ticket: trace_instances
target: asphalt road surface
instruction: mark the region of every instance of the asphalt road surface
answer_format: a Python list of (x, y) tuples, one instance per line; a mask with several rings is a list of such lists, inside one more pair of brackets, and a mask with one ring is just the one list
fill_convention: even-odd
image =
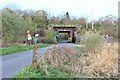
[[(32, 50), (28, 50), (30, 51), (18, 52), (16, 53), (3, 56), (0, 56), (1, 59), (2, 57), (2, 60), (0, 60), (0, 63), (2, 63), (2, 76), (0, 76), (0, 80), (2, 78), (12, 78), (13, 77), (26, 66), (32, 63), (32, 57), (33, 51)], [(59, 46), (82, 46), (78, 44), (66, 43), (62, 43), (60, 44), (56, 44)], [(39, 57), (45, 52), (48, 47), (44, 47), (46, 48), (39, 48), (38, 51), (38, 55)], [(55, 45), (53, 45), (48, 46), (51, 47)]]

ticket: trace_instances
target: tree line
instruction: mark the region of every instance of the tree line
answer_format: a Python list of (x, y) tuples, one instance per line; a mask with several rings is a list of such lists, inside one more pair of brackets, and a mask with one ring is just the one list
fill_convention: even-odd
[[(82, 17), (76, 18), (78, 17), (71, 17), (69, 14), (69, 12), (63, 13), (63, 15), (62, 17), (58, 17), (54, 16), (48, 17), (51, 15), (48, 15), (47, 11), (43, 10), (26, 10), (16, 9), (12, 9), (7, 7), (0, 10), (1, 13), (2, 11), (2, 16), (0, 17), (2, 21), (2, 32), (0, 38), (1, 40), (2, 38), (2, 43), (5, 44), (20, 42), (25, 41), (26, 37), (26, 32), (29, 28), (33, 36), (34, 31), (38, 28), (43, 29), (48, 29), (49, 27), (53, 27), (50, 25), (55, 24), (77, 24), (80, 30), (91, 30), (91, 27), (92, 23), (87, 21), (87, 18)], [(98, 20), (94, 20), (94, 30), (100, 31), (102, 35), (103, 34), (108, 34), (112, 36), (117, 37), (117, 35), (118, 27), (117, 29), (118, 20), (116, 16), (108, 15), (109, 16), (101, 17)]]

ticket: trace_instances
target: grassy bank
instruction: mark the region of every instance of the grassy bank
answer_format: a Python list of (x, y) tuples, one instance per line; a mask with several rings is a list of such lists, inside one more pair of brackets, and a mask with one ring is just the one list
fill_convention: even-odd
[[(38, 65), (37, 69), (32, 69), (32, 65), (30, 65), (26, 67), (15, 76), (15, 78), (75, 78), (79, 76), (77, 75), (76, 74), (76, 73), (71, 70), (69, 70), (72, 65), (71, 65), (73, 62), (64, 61), (65, 60), (59, 58), (63, 56), (61, 55), (66, 55), (64, 58), (64, 59), (68, 60), (69, 58), (68, 59), (69, 55), (68, 57), (67, 55), (69, 52), (71, 56), (73, 50), (74, 51), (75, 51), (72, 58), (69, 60), (71, 60), (76, 57), (74, 56), (78, 53), (75, 52), (77, 52), (75, 48), (71, 47), (60, 47), (54, 46), (52, 49), (51, 47), (51, 52), (49, 52), (50, 50), (49, 51), (48, 49), (48, 53), (45, 53), (45, 55), (41, 57), (40, 63)], [(63, 62), (58, 63), (60, 62), (56, 62), (56, 58), (58, 61), (62, 61)], [(53, 55), (55, 60), (54, 61), (52, 60), (53, 58), (52, 59)], [(80, 55), (79, 53), (77, 56)], [(82, 73), (81, 76), (83, 76)], [(47, 61), (45, 60), (48, 59)], [(65, 67), (66, 65), (66, 69)]]
[(110, 43), (105, 43), (98, 49), (97, 49), (92, 53), (87, 53), (80, 47), (76, 47), (76, 48), (68, 46), (65, 47), (55, 46), (50, 49), (48, 49), (46, 53), (40, 58), (40, 63), (38, 65), (37, 69), (32, 69), (32, 66), (25, 67), (22, 71), (15, 76), (17, 78), (117, 78), (119, 73), (118, 73), (117, 69), (118, 70), (117, 66), (118, 61), (117, 60), (118, 56), (117, 49), (118, 51), (117, 43), (112, 44)]
[[(13, 53), (18, 52), (29, 50), (31, 50), (33, 47), (33, 45), (13, 45), (13, 46), (5, 48), (1, 48), (0, 51), (2, 51), (2, 53), (0, 53), (0, 55), (5, 55)], [(48, 46), (48, 44), (44, 44), (40, 43), (41, 44), (37, 44), (39, 48), (46, 47)]]
[(28, 65), (30, 66), (25, 67), (22, 71), (15, 76), (15, 78), (75, 78), (75, 74), (71, 72), (72, 73), (68, 73), (68, 72), (63, 70), (57, 69), (54, 68), (49, 66), (47, 70), (48, 70), (49, 75), (46, 75), (45, 71), (41, 68), (37, 69), (32, 69), (32, 65)]

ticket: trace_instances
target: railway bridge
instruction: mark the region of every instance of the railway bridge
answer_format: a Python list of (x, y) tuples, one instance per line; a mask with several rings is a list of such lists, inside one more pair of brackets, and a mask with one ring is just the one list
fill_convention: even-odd
[(76, 39), (76, 33), (77, 35), (76, 30), (76, 25), (54, 25), (52, 26), (54, 31), (55, 31), (55, 36), (57, 40), (59, 33), (68, 33), (68, 42), (70, 42), (75, 43)]

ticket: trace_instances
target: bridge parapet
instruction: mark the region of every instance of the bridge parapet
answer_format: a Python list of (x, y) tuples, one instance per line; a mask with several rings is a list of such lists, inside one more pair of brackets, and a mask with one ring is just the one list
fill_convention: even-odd
[(77, 27), (77, 24), (73, 25), (69, 24), (52, 24), (52, 27)]

